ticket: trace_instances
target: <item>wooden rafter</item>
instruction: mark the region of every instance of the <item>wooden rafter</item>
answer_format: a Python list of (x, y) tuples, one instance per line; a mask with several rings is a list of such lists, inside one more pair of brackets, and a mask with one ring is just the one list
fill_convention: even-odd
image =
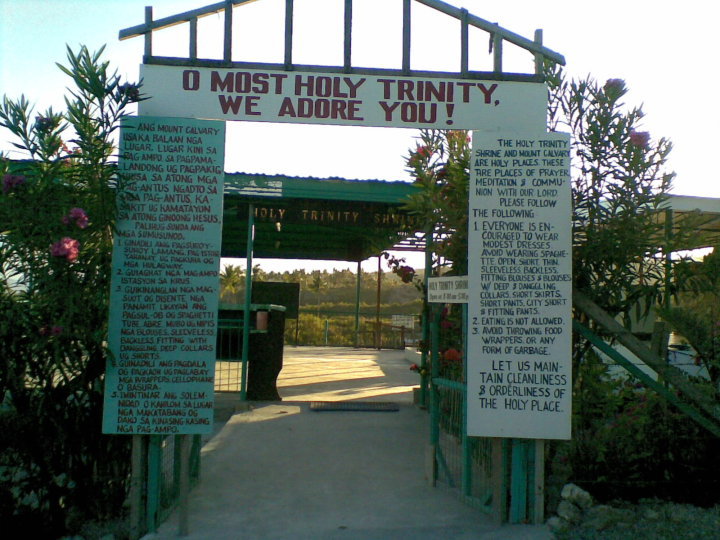
[[(353, 0), (344, 0), (344, 18), (343, 67), (322, 66), (322, 70), (360, 73), (376, 71), (395, 71), (407, 75), (413, 74), (433, 77), (453, 75), (465, 78), (477, 78), (478, 72), (470, 72), (468, 68), (469, 48), (468, 30), (471, 26), (489, 33), (493, 52), (493, 74), (498, 79), (503, 75), (502, 56), (504, 42), (509, 42), (535, 55), (535, 73), (524, 77), (536, 78), (541, 76), (543, 61), (547, 59), (564, 66), (565, 60), (562, 55), (542, 45), (542, 32), (537, 30), (533, 41), (470, 13), (466, 9), (456, 7), (439, 0), (401, 0), (403, 4), (402, 66), (400, 70), (366, 70), (356, 69), (351, 65), (352, 45), (352, 14)], [(255, 65), (231, 61), (233, 8), (251, 3), (257, 0), (225, 0), (207, 6), (159, 19), (153, 20), (151, 7), (145, 9), (145, 23), (124, 29), (119, 32), (119, 40), (140, 36), (145, 38), (144, 63), (173, 65), (203, 65), (209, 62), (215, 64), (219, 62), (227, 66), (241, 65), (247, 67)], [(456, 73), (422, 72), (412, 71), (410, 64), (411, 28), (411, 7), (413, 2), (417, 2), (458, 20), (460, 24), (461, 47), (460, 70)], [(197, 19), (224, 11), (223, 60), (197, 59)], [(152, 32), (185, 23), (189, 23), (190, 47), (187, 59), (179, 58), (157, 57), (152, 54)], [(285, 0), (285, 47), (283, 63), (272, 67), (285, 70), (299, 69), (292, 61), (293, 37), (293, 0)], [(513, 73), (515, 79), (522, 79), (523, 75)], [(314, 69), (321, 66), (301, 66)]]

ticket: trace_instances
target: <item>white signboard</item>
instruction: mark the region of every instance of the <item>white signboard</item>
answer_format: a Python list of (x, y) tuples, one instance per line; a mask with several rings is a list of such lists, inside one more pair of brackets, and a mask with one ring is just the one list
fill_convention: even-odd
[(128, 184), (124, 191), (129, 196), (120, 206), (113, 252), (113, 270), (110, 301), (109, 344), (115, 359), (107, 363), (102, 432), (124, 434), (198, 434), (211, 432), (213, 427), (214, 377), (224, 174), (224, 123), (176, 118), (126, 117), (121, 125), (119, 170)]
[(405, 316), (407, 315), (392, 315), (392, 326), (401, 326), (409, 329), (413, 329), (415, 324), (415, 317), (411, 315)]
[(428, 303), (468, 303), (468, 276), (447, 276), (445, 277), (434, 277), (428, 278)]
[(151, 98), (139, 103), (140, 114), (149, 115), (268, 122), (325, 124), (388, 127), (496, 130), (500, 128), (514, 130), (527, 125), (545, 125), (547, 90), (543, 83), (516, 82), (484, 80), (420, 78), (415, 77), (249, 70), (150, 65), (142, 64), (143, 93)]
[(569, 155), (570, 135), (557, 133), (536, 135), (486, 134), (475, 131), (473, 137), (469, 206), (468, 407), (468, 433), (473, 436), (550, 439), (569, 439), (571, 435), (571, 199)]

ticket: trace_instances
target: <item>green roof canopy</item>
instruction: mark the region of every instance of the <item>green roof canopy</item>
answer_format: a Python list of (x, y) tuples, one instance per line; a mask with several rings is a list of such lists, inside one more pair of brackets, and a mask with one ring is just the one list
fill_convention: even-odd
[(410, 194), (419, 189), (411, 183), (373, 180), (349, 180), (337, 178), (324, 179), (239, 173), (225, 173), (222, 257), (246, 257), (248, 212), (252, 205), (255, 228), (253, 255), (260, 258), (268, 258), (361, 261), (394, 247), (398, 249), (423, 249), (415, 238), (414, 231), (418, 229), (416, 218), (402, 208)]

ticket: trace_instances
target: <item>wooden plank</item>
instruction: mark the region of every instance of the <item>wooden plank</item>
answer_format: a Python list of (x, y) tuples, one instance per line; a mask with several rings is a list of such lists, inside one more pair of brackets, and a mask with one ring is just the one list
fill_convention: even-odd
[(491, 438), (491, 471), (492, 477), (491, 481), (492, 491), (492, 513), (493, 521), (499, 525), (505, 522), (507, 498), (505, 482), (503, 439), (499, 438)]
[(179, 507), (178, 536), (187, 536), (189, 533), (189, 503), (190, 481), (190, 457), (191, 435), (180, 435), (180, 462), (179, 485)]
[[(152, 31), (147, 31), (144, 35), (144, 59), (152, 57)], [(145, 6), (145, 24), (147, 28), (152, 24), (153, 14), (153, 10), (152, 6)]]
[(493, 70), (499, 73), (503, 71), (503, 56), (502, 58), (503, 50), (503, 40), (501, 35), (497, 32), (492, 34), (493, 54)]
[(294, 7), (293, 0), (286, 0), (285, 5), (285, 21), (284, 44), (284, 66), (285, 70), (290, 70), (292, 66), (293, 31)]
[(468, 14), (468, 10), (462, 7), (460, 20), (461, 24), (461, 49), (460, 72), (464, 76), (468, 73), (469, 65), (469, 35)]
[[(166, 17), (153, 21), (151, 25), (143, 24), (123, 29), (119, 31), (119, 39), (123, 40), (142, 35), (148, 30), (159, 30), (188, 22), (194, 18), (200, 18), (218, 13), (224, 10), (227, 2), (224, 0), (213, 4), (178, 14)], [(257, 0), (232, 0), (233, 6), (238, 6), (251, 3)]]
[(403, 32), (402, 40), (402, 67), (403, 73), (407, 74), (410, 72), (411, 64), (410, 60), (411, 48), (411, 0), (403, 0), (403, 19), (402, 34)]
[(146, 515), (146, 524), (148, 532), (153, 533), (157, 532), (158, 520), (158, 512), (160, 508), (160, 497), (162, 466), (162, 436), (158, 435), (147, 436), (149, 440), (148, 444), (147, 463)]
[[(499, 32), (503, 40), (507, 41), (531, 52), (535, 53), (539, 53), (548, 58), (561, 65), (565, 65), (566, 63), (564, 56), (545, 47), (540, 47), (532, 41), (477, 16), (469, 14), (468, 19), (469, 24), (490, 33)], [(415, 1), (461, 20), (461, 9), (441, 1), (437, 0), (415, 0)]]
[(140, 435), (132, 435), (131, 466), (131, 471), (129, 491), (130, 513), (130, 535), (132, 539), (140, 538), (144, 530), (144, 523), (145, 521), (143, 503), (143, 482), (146, 470), (144, 457), (145, 451), (146, 436)]
[(527, 519), (528, 471), (528, 441), (517, 439), (512, 439), (511, 486), (509, 522), (515, 524), (525, 522)]
[(573, 320), (573, 330), (579, 333), (585, 337), (597, 348), (637, 378), (644, 384), (662, 396), (700, 425), (704, 427), (714, 434), (720, 437), (720, 422), (704, 416), (701, 412), (691, 405), (683, 401), (672, 391), (663, 384), (654, 379), (626, 358), (604, 340), (592, 332), (576, 320)]
[(189, 51), (189, 59), (197, 59), (197, 18), (190, 19)]
[(353, 0), (345, 0), (344, 5), (344, 73), (352, 73), (352, 22)]
[(599, 324), (632, 353), (685, 395), (693, 403), (717, 420), (720, 420), (715, 399), (711, 399), (689, 382), (682, 371), (664, 361), (656, 355), (630, 332), (581, 292), (573, 288), (573, 305)]
[(223, 60), (226, 62), (232, 62), (232, 28), (233, 4), (232, 0), (226, 0), (225, 4), (224, 17), (223, 51)]
[[(542, 54), (535, 52), (535, 71), (536, 75), (542, 75), (544, 67), (544, 59)], [(543, 42), (543, 33), (542, 29), (536, 29), (534, 36), (534, 41), (537, 45), (541, 47)]]
[(535, 524), (540, 524), (544, 523), (545, 485), (545, 441), (540, 439), (535, 441), (534, 449), (535, 455), (534, 468), (534, 497), (533, 520)]

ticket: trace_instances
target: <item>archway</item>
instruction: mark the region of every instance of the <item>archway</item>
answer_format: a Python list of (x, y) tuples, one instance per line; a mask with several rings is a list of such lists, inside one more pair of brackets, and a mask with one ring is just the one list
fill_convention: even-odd
[[(436, 0), (402, 0), (402, 61), (398, 68), (363, 68), (353, 65), (353, 1), (344, 1), (343, 60), (340, 65), (298, 65), (293, 60), (293, 0), (287, 0), (284, 21), (284, 55), (282, 63), (233, 61), (233, 8), (250, 3), (246, 0), (228, 0), (204, 8), (154, 21), (151, 8), (147, 9), (145, 23), (120, 32), (121, 39), (144, 35), (145, 51), (141, 73), (150, 99), (140, 104), (139, 114), (148, 116), (206, 118), (227, 121), (306, 123), (410, 128), (471, 129), (492, 132), (502, 130), (544, 129), (546, 93), (542, 80), (542, 66), (545, 58), (564, 64), (562, 56), (542, 46), (542, 34), (537, 32), (534, 40), (529, 40), (453, 6)], [(458, 71), (432, 72), (413, 70), (411, 64), (412, 5), (421, 4), (457, 21), (460, 35), (460, 63)], [(177, 24), (187, 24), (189, 31), (189, 50), (186, 58), (154, 56), (152, 46), (152, 33)], [(224, 24), (221, 58), (198, 58), (198, 18), (222, 12)], [(492, 53), (492, 69), (484, 71), (470, 69), (470, 32), (478, 30), (489, 33)], [(508, 73), (503, 70), (503, 43), (510, 43), (524, 49), (533, 61), (532, 73)], [(247, 215), (251, 223), (255, 216), (255, 207), (250, 202)], [(501, 514), (502, 497), (496, 496), (493, 501)], [(246, 321), (244, 328), (246, 336), (250, 325)]]

